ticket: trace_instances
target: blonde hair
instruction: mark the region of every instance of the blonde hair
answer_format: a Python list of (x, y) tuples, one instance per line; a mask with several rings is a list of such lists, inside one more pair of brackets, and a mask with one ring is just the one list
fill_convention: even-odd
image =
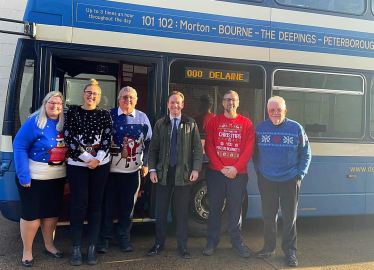
[(274, 96), (270, 98), (267, 103), (267, 108), (269, 104), (273, 102), (275, 102), (281, 105), (279, 106), (283, 106), (284, 109), (286, 109), (286, 104), (284, 98), (283, 98), (279, 96)]
[(86, 89), (91, 86), (92, 87), (96, 87), (99, 91), (99, 96), (97, 97), (96, 104), (99, 104), (101, 99), (101, 91), (102, 93), (100, 86), (98, 84), (97, 80), (93, 78), (91, 78), (90, 81), (90, 83), (86, 85), (83, 91), (84, 93)]
[[(28, 117), (30, 118), (36, 115), (36, 119), (37, 125), (40, 129), (44, 129), (47, 122), (48, 118), (45, 108), (46, 103), (53, 97), (59, 97), (61, 100), (63, 104), (64, 102), (64, 98), (61, 92), (57, 91), (52, 91), (47, 94), (43, 100), (41, 107)], [(58, 117), (59, 120), (56, 126), (56, 130), (58, 131), (62, 131), (63, 130), (64, 122), (64, 117), (63, 112), (62, 110)]]

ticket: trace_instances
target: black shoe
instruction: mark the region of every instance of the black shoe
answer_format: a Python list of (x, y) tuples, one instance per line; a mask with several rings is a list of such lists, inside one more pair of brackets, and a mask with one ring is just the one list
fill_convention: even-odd
[(33, 259), (31, 260), (27, 260), (23, 261), (22, 259), (22, 262), (23, 266), (28, 267), (32, 267), (33, 265)]
[(298, 266), (298, 261), (295, 255), (294, 254), (292, 255), (286, 255), (286, 261), (288, 265), (294, 267)]
[(190, 253), (187, 248), (186, 246), (178, 246), (178, 248), (177, 249), (182, 258), (186, 259), (190, 259)]
[(210, 256), (214, 254), (214, 252), (215, 246), (212, 244), (208, 243), (204, 249), (203, 252), (204, 255)]
[(82, 264), (82, 257), (80, 249), (80, 246), (73, 246), (73, 250), (72, 254), (71, 263), (73, 266), (78, 266)]
[(257, 258), (265, 259), (266, 258), (270, 257), (271, 255), (275, 255), (275, 250), (271, 251), (267, 251), (266, 249), (263, 249), (259, 251), (256, 256), (257, 256)]
[(148, 255), (149, 256), (154, 256), (158, 254), (164, 249), (164, 245), (158, 245), (156, 244), (149, 250)]
[(57, 251), (59, 252), (54, 253), (50, 252), (46, 249), (43, 250), (44, 254), (48, 255), (54, 258), (63, 258), (64, 255), (63, 252)]
[(121, 250), (124, 252), (131, 252), (133, 250), (132, 247), (131, 243), (127, 240), (121, 240), (120, 242), (119, 240), (119, 245)]
[(249, 258), (250, 256), (250, 252), (248, 248), (243, 244), (237, 246), (233, 246), (233, 248), (238, 254), (240, 256), (244, 258)]
[(107, 253), (109, 246), (109, 241), (106, 239), (100, 239), (98, 244), (97, 247), (97, 253)]
[(91, 245), (88, 247), (88, 251), (87, 264), (90, 265), (95, 265), (97, 262), (98, 261), (97, 258), (96, 246), (95, 245)]

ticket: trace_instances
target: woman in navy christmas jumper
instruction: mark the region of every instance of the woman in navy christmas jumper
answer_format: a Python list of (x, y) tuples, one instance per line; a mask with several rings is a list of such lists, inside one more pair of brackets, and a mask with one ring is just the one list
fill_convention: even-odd
[(32, 248), (33, 240), (40, 225), (41, 227), (45, 244), (45, 248), (44, 253), (55, 258), (62, 258), (64, 254), (55, 248), (53, 240), (53, 234), (56, 228), (58, 218), (62, 200), (66, 175), (66, 167), (64, 161), (67, 150), (64, 144), (62, 131), (64, 123), (64, 119), (62, 111), (63, 105), (63, 97), (60, 92), (54, 91), (47, 94), (42, 103), (42, 106), (26, 120), (17, 134), (13, 143), (16, 172), (19, 180), (16, 180), (21, 204), (21, 214), (20, 227), (23, 244), (23, 253), (22, 264), (28, 267), (32, 266), (33, 262)]
[(112, 139), (112, 121), (108, 111), (96, 106), (100, 101), (101, 90), (96, 80), (91, 79), (91, 83), (86, 86), (83, 92), (84, 104), (81, 106), (70, 106), (66, 117), (64, 129), (67, 146), (69, 150), (68, 166), (67, 171), (70, 186), (71, 198), (71, 217), (70, 215), (71, 237), (73, 252), (71, 262), (72, 265), (82, 265), (82, 257), (80, 248), (82, 233), (86, 212), (88, 212), (87, 218), (89, 226), (88, 229), (88, 257), (87, 264), (92, 265), (97, 263), (96, 244), (100, 228), (102, 203), (105, 186), (109, 173), (110, 168), (109, 159), (109, 149)]

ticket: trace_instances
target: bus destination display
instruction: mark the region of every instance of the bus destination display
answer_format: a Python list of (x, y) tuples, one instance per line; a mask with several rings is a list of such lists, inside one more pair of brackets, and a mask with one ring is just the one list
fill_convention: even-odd
[(185, 78), (195, 79), (214, 80), (228, 81), (243, 82), (249, 82), (249, 72), (245, 71), (222, 70), (218, 69), (197, 68), (195, 67), (186, 67), (185, 70)]

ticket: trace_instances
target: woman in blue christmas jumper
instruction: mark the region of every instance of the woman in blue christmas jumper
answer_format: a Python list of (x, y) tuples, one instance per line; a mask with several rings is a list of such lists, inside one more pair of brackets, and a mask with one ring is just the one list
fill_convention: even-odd
[(15, 165), (18, 178), (16, 181), (20, 198), (21, 208), (20, 230), (23, 243), (23, 253), (22, 262), (24, 266), (29, 267), (33, 265), (32, 244), (39, 226), (41, 226), (45, 245), (44, 253), (55, 258), (62, 258), (64, 254), (54, 247), (53, 235), (56, 226), (61, 206), (66, 175), (66, 166), (64, 161), (67, 150), (64, 143), (62, 130), (64, 125), (63, 106), (63, 97), (61, 93), (56, 90), (47, 94), (42, 103), (41, 107), (27, 119), (20, 129), (15, 138), (13, 144)]

